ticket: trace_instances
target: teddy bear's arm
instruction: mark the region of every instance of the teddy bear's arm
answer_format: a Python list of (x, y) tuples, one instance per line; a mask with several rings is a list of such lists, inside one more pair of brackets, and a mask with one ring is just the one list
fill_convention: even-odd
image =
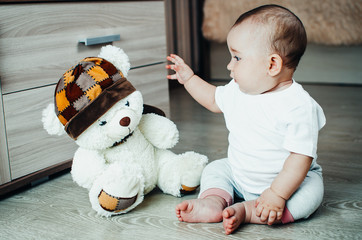
[(179, 133), (175, 124), (170, 120), (162, 116), (152, 113), (144, 114), (139, 124), (139, 128), (142, 133), (146, 139), (156, 147), (162, 149), (171, 148), (177, 144), (179, 137)]
[(85, 188), (90, 189), (93, 184), (94, 180), (105, 170), (106, 166), (105, 161), (103, 157), (99, 152), (82, 148), (78, 148), (74, 155), (71, 173), (74, 181), (79, 185)]

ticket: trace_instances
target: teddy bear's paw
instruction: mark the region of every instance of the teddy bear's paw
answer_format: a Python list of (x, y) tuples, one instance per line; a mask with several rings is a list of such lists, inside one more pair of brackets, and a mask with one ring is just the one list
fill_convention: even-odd
[(202, 172), (208, 161), (207, 157), (203, 155), (190, 151), (184, 153), (180, 155), (181, 160), (179, 170), (181, 174), (181, 183), (185, 185), (186, 186), (194, 186), (198, 185), (201, 175)]
[(105, 181), (103, 186), (98, 196), (98, 200), (100, 205), (103, 209), (107, 211), (111, 211), (117, 213), (125, 210), (131, 206), (135, 203), (140, 190), (141, 185), (141, 181), (138, 177), (132, 176), (122, 175), (122, 177), (107, 181)]
[(123, 211), (124, 211), (135, 203), (137, 199), (137, 195), (133, 196), (134, 197), (125, 198), (113, 196), (107, 193), (106, 191), (102, 190), (99, 195), (98, 198), (99, 203), (102, 208), (107, 211), (117, 213)]
[(193, 152), (187, 152), (181, 155), (182, 159), (183, 166), (180, 168), (181, 172), (181, 179), (180, 177), (181, 182), (181, 186), (180, 193), (183, 194), (193, 193), (198, 187), (200, 183), (200, 180), (202, 172), (207, 162), (207, 157), (203, 155)]
[(191, 187), (181, 184), (181, 187), (180, 192), (182, 195), (187, 194), (191, 194), (195, 192), (195, 191), (199, 186), (199, 185), (192, 187)]
[(157, 186), (165, 193), (170, 194), (174, 196), (179, 197), (183, 194), (187, 193), (191, 193), (196, 190), (199, 185), (202, 172), (207, 163), (208, 160), (206, 156), (193, 152), (186, 152), (182, 154), (177, 155), (170, 151), (167, 150), (157, 151), (157, 156), (159, 160), (159, 166), (160, 166)]
[(123, 164), (112, 164), (94, 182), (89, 192), (89, 196), (93, 209), (103, 216), (109, 217), (114, 215), (123, 214), (130, 211), (140, 204), (143, 200), (144, 180), (138, 168), (132, 168), (128, 167)]

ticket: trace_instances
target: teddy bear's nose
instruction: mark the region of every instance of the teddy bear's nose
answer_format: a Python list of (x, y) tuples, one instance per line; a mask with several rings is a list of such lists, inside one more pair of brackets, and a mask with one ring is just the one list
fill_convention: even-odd
[(132, 120), (128, 117), (124, 117), (120, 120), (119, 124), (120, 122), (120, 125), (124, 127), (129, 126), (129, 125), (131, 121)]

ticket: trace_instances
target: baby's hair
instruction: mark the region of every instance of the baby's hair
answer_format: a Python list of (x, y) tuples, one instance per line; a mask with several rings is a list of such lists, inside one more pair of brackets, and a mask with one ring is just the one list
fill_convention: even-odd
[(238, 25), (247, 20), (257, 23), (268, 24), (270, 29), (270, 43), (271, 51), (278, 54), (282, 57), (284, 66), (295, 70), (301, 58), (305, 51), (307, 43), (307, 38), (305, 29), (302, 22), (296, 15), (286, 8), (273, 4), (271, 5), (264, 5), (251, 10), (243, 14), (238, 18), (233, 27)]

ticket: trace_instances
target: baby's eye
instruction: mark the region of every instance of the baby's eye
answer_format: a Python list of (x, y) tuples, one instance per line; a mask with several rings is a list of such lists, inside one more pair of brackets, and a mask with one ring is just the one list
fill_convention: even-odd
[(106, 121), (99, 121), (99, 125), (102, 126), (103, 126), (108, 122)]
[(234, 57), (236, 60), (237, 61), (241, 60), (241, 58), (237, 56), (234, 56)]
[(128, 100), (125, 105), (125, 106), (129, 107), (130, 105)]

